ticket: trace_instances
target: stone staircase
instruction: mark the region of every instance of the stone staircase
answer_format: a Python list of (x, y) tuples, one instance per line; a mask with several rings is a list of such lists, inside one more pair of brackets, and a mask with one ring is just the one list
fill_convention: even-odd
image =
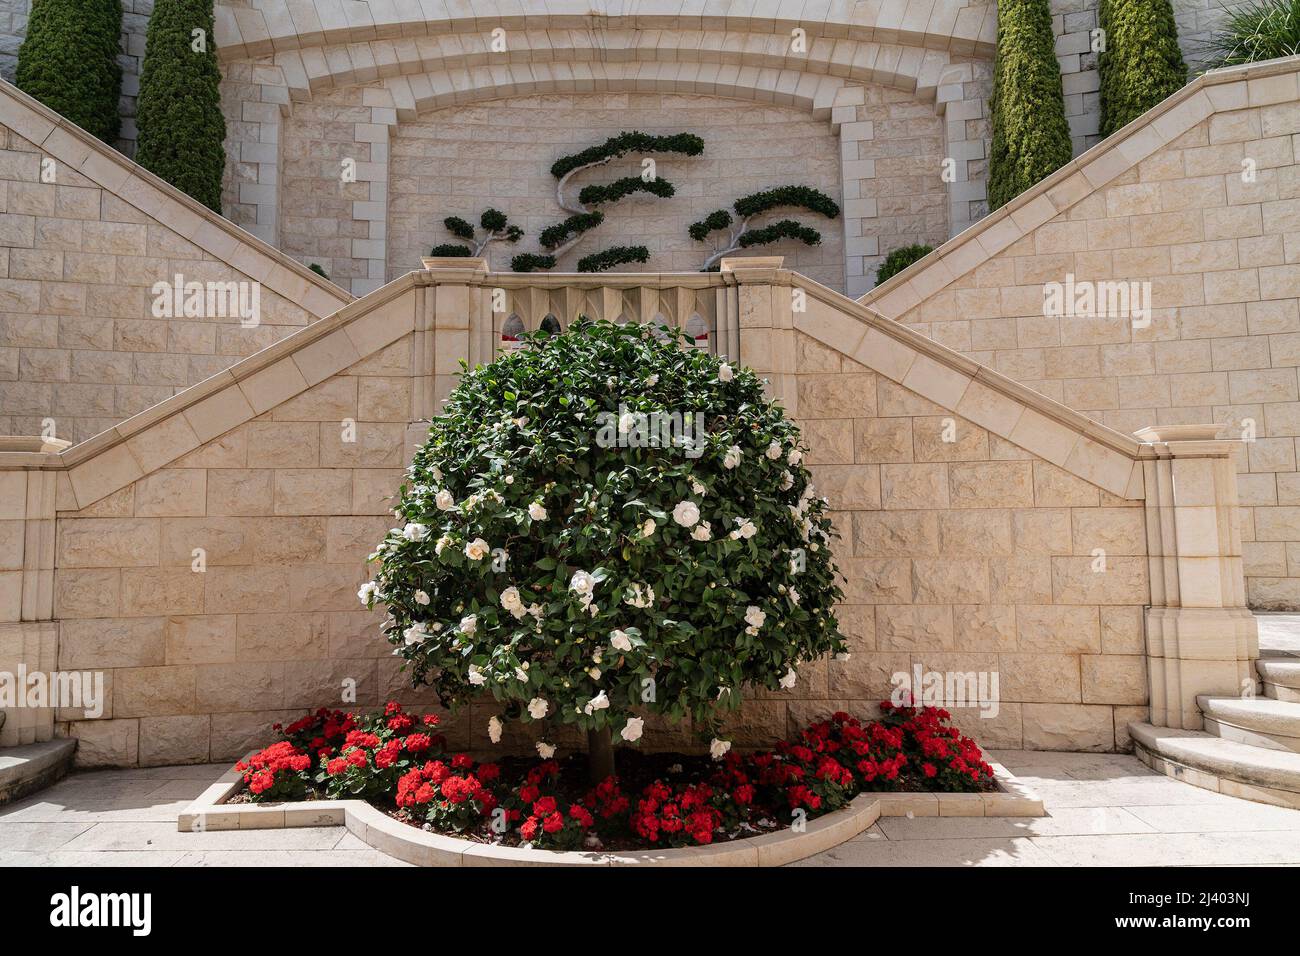
[(1258, 614), (1260, 657), (1256, 664), (1259, 680), (1250, 695), (1238, 697), (1199, 695), (1196, 700), (1204, 716), (1205, 730), (1201, 732), (1132, 724), (1130, 729), (1139, 758), (1154, 769), (1197, 786), (1256, 801), (1300, 809), (1300, 615), (1284, 614)]

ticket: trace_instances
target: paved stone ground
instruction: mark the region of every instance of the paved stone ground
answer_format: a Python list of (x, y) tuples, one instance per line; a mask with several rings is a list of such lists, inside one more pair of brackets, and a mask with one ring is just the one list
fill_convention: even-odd
[[(1039, 819), (886, 818), (854, 840), (796, 865), (811, 866), (1004, 866), (1300, 864), (1300, 811), (1265, 806), (1198, 789), (1153, 773), (1129, 755), (1004, 752), (993, 755), (1042, 794), (1051, 816)], [(77, 773), (47, 790), (0, 809), (0, 866), (48, 865), (259, 866), (387, 866), (404, 864), (372, 849), (339, 827), (189, 834), (176, 832), (175, 815), (226, 768), (214, 766), (187, 766)]]

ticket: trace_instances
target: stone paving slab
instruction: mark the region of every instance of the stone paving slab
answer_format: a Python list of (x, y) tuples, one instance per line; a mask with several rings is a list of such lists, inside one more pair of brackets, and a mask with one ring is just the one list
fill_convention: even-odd
[[(1206, 791), (1154, 773), (1130, 755), (1001, 751), (990, 754), (1043, 797), (1049, 816), (1037, 818), (886, 817), (856, 838), (795, 866), (865, 866), (1300, 865), (1300, 811), (1262, 805)], [(179, 833), (176, 814), (226, 770), (225, 764), (74, 773), (51, 788), (0, 808), (0, 866), (404, 866), (340, 828)]]

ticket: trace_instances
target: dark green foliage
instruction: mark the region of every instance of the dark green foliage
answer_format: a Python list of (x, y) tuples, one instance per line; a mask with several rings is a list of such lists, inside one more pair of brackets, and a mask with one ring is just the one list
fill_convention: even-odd
[(821, 234), (816, 230), (790, 219), (784, 219), (772, 223), (762, 228), (747, 232), (739, 238), (739, 245), (743, 247), (770, 244), (784, 238), (798, 239), (808, 245), (820, 244)]
[[(506, 214), (494, 208), (490, 207), (481, 214), (480, 221), (480, 225), (486, 232), (495, 232), (507, 228), (508, 224), (508, 218)], [(471, 236), (465, 238), (472, 238), (472, 229)]]
[(1055, 52), (1049, 0), (1003, 0), (998, 5), (998, 27), (991, 109), (992, 138), (988, 173), (988, 198), (990, 209), (999, 208), (1073, 158), (1069, 128), (1065, 115), (1061, 75)]
[(474, 230), (472, 225), (466, 220), (460, 217), (452, 216), (444, 219), (444, 225), (453, 236), (471, 242), (474, 238)]
[(511, 261), (511, 267), (514, 272), (527, 273), (555, 268), (556, 260), (554, 256), (531, 253), (522, 253), (513, 257)]
[(1219, 30), (1213, 33), (1204, 50), (1208, 70), (1300, 54), (1300, 0), (1258, 0), (1233, 9)]
[(644, 246), (617, 246), (582, 257), (577, 264), (577, 271), (587, 273), (606, 271), (618, 265), (635, 262), (643, 263), (649, 260), (649, 249)]
[(1170, 0), (1099, 0), (1099, 25), (1104, 32), (1106, 49), (1099, 56), (1101, 120), (1101, 135), (1110, 135), (1181, 88), (1186, 83), (1187, 71), (1181, 53)]
[(220, 106), (220, 80), (214, 37), (213, 0), (156, 0), (147, 28), (145, 53), (142, 63), (137, 111), (138, 137), (135, 161), (214, 211), (221, 212), (221, 186), (225, 163), (224, 141), (227, 130)]
[(467, 246), (460, 244), (452, 243), (435, 245), (430, 251), (429, 255), (432, 257), (468, 257), (472, 255), (472, 250)]
[(720, 209), (711, 213), (703, 219), (691, 225), (688, 229), (689, 236), (696, 241), (703, 241), (710, 232), (729, 227), (734, 222), (731, 214), (725, 210)]
[(896, 274), (922, 258), (933, 250), (929, 244), (914, 244), (892, 250), (878, 267), (876, 274), (876, 285), (880, 285)]
[(571, 216), (561, 222), (546, 228), (539, 235), (539, 242), (544, 248), (553, 249), (563, 244), (572, 236), (588, 231), (604, 223), (605, 215), (597, 210), (587, 213), (578, 213)]
[(122, 74), (117, 59), (121, 49), (122, 15), (120, 0), (34, 0), (24, 39), (19, 50), (15, 85), (97, 138), (112, 144), (120, 131), (119, 102)]
[(838, 217), (840, 212), (839, 206), (826, 194), (814, 188), (805, 186), (786, 186), (752, 194), (736, 201), (733, 207), (741, 217), (750, 217), (781, 207), (799, 207), (833, 219)]
[(609, 184), (594, 184), (584, 187), (579, 194), (579, 202), (585, 205), (598, 205), (603, 203), (616, 201), (637, 192), (645, 192), (664, 198), (669, 198), (675, 194), (675, 187), (668, 181), (661, 179), (644, 180), (638, 176), (630, 176), (615, 181)]
[(319, 275), (327, 280), (330, 278), (322, 266), (317, 263), (311, 263), (309, 267), (311, 271)]
[(632, 152), (650, 153), (655, 152), (670, 152), (693, 156), (700, 155), (704, 148), (703, 140), (697, 135), (686, 133), (655, 135), (638, 132), (623, 132), (604, 143), (559, 159), (551, 167), (551, 174), (558, 179), (577, 168), (594, 163), (618, 158)]

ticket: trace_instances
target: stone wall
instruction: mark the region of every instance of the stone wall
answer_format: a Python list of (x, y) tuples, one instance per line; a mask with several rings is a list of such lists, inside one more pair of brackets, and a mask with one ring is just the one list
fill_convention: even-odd
[[(349, 296), (301, 270), (94, 140), (57, 123), (54, 115), (10, 87), (0, 90), (0, 278), (0, 434), (42, 435), (78, 442), (112, 427), (342, 305)], [(204, 307), (195, 314), (156, 315), (154, 283), (173, 284), (178, 274), (187, 282), (240, 282), (258, 288), (260, 310), (255, 327), (245, 327), (239, 316)]]
[[(1165, 140), (1136, 163), (1123, 158), (1133, 146), (1122, 143), (1094, 161), (1110, 169), (1105, 185), (1068, 190), (1055, 181), (1042, 184), (984, 236), (1001, 233), (1045, 195), (1059, 195), (1063, 208), (1038, 225), (1017, 231), (994, 256), (948, 253), (944, 261), (978, 264), (898, 312), (881, 299), (866, 300), (924, 333), (1123, 433), (1149, 425), (1218, 421), (1232, 437), (1246, 435), (1238, 455), (1250, 604), (1263, 609), (1300, 607), (1300, 494), (1296, 442), (1300, 434), (1300, 171), (1295, 150), (1300, 138), (1296, 66), (1291, 63), (1255, 80), (1216, 83), (1172, 106), (1142, 134)], [(1078, 284), (1119, 280), (1148, 285), (1150, 318), (1044, 315), (1047, 283), (1066, 283), (1068, 275)]]

